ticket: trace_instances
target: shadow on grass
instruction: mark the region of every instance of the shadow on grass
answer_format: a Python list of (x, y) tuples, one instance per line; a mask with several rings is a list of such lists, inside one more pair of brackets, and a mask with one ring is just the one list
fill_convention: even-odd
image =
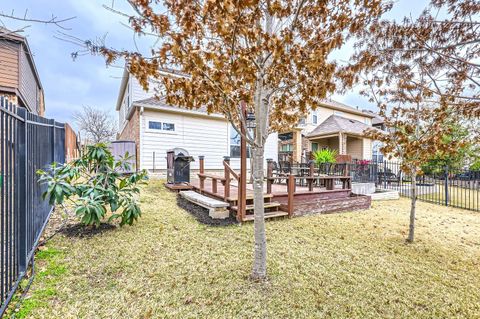
[(178, 206), (182, 208), (192, 215), (199, 223), (211, 226), (219, 227), (223, 226), (227, 226), (231, 225), (238, 224), (235, 217), (230, 214), (229, 218), (223, 219), (213, 219), (210, 217), (207, 209), (192, 203), (179, 196), (178, 195), (177, 201)]
[(76, 224), (67, 225), (58, 232), (70, 238), (81, 238), (90, 237), (114, 230), (118, 227), (113, 224), (105, 223), (101, 223), (99, 227), (91, 226), (85, 226), (78, 223)]

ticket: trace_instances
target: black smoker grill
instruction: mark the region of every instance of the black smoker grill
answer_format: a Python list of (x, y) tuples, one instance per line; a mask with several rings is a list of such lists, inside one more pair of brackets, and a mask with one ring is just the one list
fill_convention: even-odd
[(190, 182), (190, 162), (194, 161), (193, 157), (188, 155), (190, 154), (185, 149), (179, 148), (174, 148), (174, 149), (167, 151), (167, 183), (171, 184), (188, 183)]

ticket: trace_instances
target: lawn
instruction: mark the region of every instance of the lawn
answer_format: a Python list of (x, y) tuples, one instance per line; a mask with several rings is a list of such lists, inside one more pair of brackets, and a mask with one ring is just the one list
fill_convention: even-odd
[(375, 202), (370, 210), (267, 221), (269, 282), (260, 284), (249, 281), (253, 241), (253, 224), (214, 227), (200, 224), (187, 212), (177, 206), (175, 194), (166, 191), (160, 181), (151, 181), (141, 196), (143, 215), (135, 226), (107, 230), (95, 235), (83, 237), (58, 234), (39, 253), (37, 260), (37, 275), (17, 317), (38, 318), (345, 318), (476, 318), (480, 317), (480, 217), (477, 213), (419, 202), (416, 243), (408, 245), (404, 241), (407, 229), (409, 200), (405, 199), (391, 202)]
[[(480, 189), (472, 187), (470, 188), (465, 188), (453, 186), (448, 187), (448, 204), (453, 206), (462, 207), (472, 210), (480, 211)], [(436, 184), (434, 192), (427, 194), (417, 196), (425, 201), (445, 203), (445, 199), (446, 195), (444, 185), (440, 185)]]

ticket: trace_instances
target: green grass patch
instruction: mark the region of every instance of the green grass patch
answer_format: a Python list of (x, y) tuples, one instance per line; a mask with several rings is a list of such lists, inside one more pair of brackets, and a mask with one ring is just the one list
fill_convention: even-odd
[(57, 285), (61, 281), (61, 277), (67, 273), (67, 268), (62, 263), (64, 253), (60, 250), (52, 247), (50, 243), (38, 250), (35, 256), (35, 276), (31, 288), (27, 293), (17, 312), (14, 308), (18, 303), (20, 297), (28, 283), (29, 279), (24, 279), (21, 283), (18, 291), (12, 300), (10, 309), (6, 316), (7, 317), (15, 316), (15, 318), (27, 318), (35, 309), (45, 307), (57, 296)]
[(30, 292), (21, 309), (21, 317), (34, 318), (475, 318), (480, 317), (480, 216), (476, 213), (422, 202), (418, 204), (416, 243), (404, 244), (408, 226), (409, 199), (373, 203), (371, 210), (268, 221), (267, 228), (269, 281), (262, 284), (249, 281), (253, 248), (253, 223), (214, 228), (201, 224), (176, 205), (176, 195), (167, 191), (159, 181), (151, 181), (141, 194), (142, 215), (137, 224), (82, 238), (58, 235), (48, 244), (48, 249), (37, 254), (38, 272)]

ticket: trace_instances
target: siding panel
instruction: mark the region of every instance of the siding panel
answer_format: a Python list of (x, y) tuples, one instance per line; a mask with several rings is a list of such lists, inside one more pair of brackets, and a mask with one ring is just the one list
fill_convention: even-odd
[[(145, 111), (142, 117), (141, 126), (141, 168), (150, 169), (166, 169), (166, 151), (173, 148), (178, 147), (184, 148), (196, 159), (191, 165), (192, 169), (199, 169), (198, 156), (205, 155), (205, 168), (209, 170), (219, 170), (223, 169), (223, 157), (229, 154), (229, 125), (227, 121), (220, 119), (194, 116), (189, 114), (179, 114), (155, 111)], [(175, 133), (169, 132), (156, 131), (148, 129), (148, 124), (149, 120), (171, 123), (175, 123)], [(277, 159), (277, 144), (278, 138), (277, 134), (273, 134), (268, 138), (265, 153), (267, 158)], [(239, 159), (232, 159), (231, 162), (233, 168), (239, 170)], [(153, 163), (154, 151), (155, 153), (155, 164)]]
[(132, 101), (137, 101), (147, 99), (154, 96), (154, 85), (151, 81), (150, 83), (149, 90), (148, 92), (144, 90), (137, 79), (131, 75), (130, 74), (130, 79), (129, 79), (131, 87)]
[(0, 78), (0, 86), (3, 86), (13, 88), (18, 88), (18, 51), (19, 45), (10, 42), (4, 41), (0, 41), (0, 71), (1, 69)]
[(20, 65), (19, 90), (22, 95), (25, 99), (28, 107), (32, 112), (36, 113), (38, 112), (39, 88), (31, 65), (27, 56), (28, 53), (22, 49), (20, 56)]

